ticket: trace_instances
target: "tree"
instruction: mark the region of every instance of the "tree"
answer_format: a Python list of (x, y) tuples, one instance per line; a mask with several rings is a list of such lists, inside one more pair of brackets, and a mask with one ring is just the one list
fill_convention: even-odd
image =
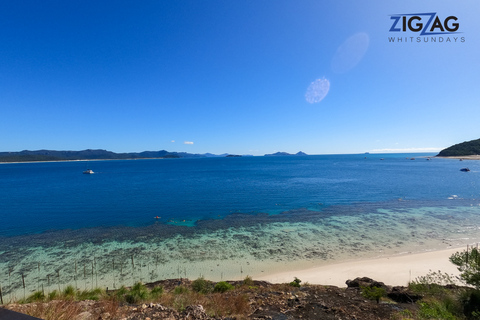
[(460, 277), (466, 284), (474, 286), (478, 290), (480, 290), (480, 253), (478, 248), (472, 247), (471, 246), (470, 251), (468, 245), (466, 251), (464, 251), (455, 253), (450, 257), (450, 261), (457, 266), (457, 269), (461, 272)]

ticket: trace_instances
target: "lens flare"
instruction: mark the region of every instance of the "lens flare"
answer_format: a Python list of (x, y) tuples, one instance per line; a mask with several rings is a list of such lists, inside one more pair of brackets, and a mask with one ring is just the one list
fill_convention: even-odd
[(331, 63), (332, 69), (335, 73), (345, 73), (354, 68), (362, 59), (367, 51), (369, 44), (369, 38), (368, 34), (364, 33), (357, 33), (352, 36), (345, 41), (337, 50), (333, 58)]

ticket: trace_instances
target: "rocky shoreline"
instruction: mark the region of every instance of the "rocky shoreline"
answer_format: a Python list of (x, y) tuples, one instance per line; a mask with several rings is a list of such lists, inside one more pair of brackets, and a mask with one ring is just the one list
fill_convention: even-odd
[[(7, 309), (34, 316), (40, 311), (48, 308), (69, 310), (70, 314), (65, 314), (65, 319), (74, 320), (119, 319), (123, 320), (186, 319), (192, 320), (197, 319), (205, 320), (216, 319), (276, 319), (280, 320), (297, 319), (353, 319), (362, 320), (389, 319), (402, 312), (415, 312), (418, 307), (414, 302), (422, 298), (404, 287), (392, 287), (365, 277), (346, 281), (347, 288), (341, 288), (333, 286), (311, 285), (306, 284), (300, 287), (295, 287), (290, 284), (274, 284), (264, 281), (253, 281), (249, 287), (241, 281), (227, 281), (237, 288), (220, 294), (216, 293), (202, 295), (198, 294), (197, 298), (213, 301), (217, 308), (206, 307), (200, 304), (185, 305), (175, 308), (169, 307), (164, 304), (168, 301), (148, 302), (137, 304), (121, 304), (113, 299), (96, 301), (74, 301), (56, 300), (42, 303), (16, 304), (10, 304), (3, 307)], [(150, 288), (161, 285), (166, 293), (170, 293), (180, 286), (191, 289), (192, 281), (184, 279), (171, 279), (148, 284)], [(381, 288), (389, 301), (377, 301), (366, 298), (362, 291), (366, 288)], [(227, 303), (230, 310), (220, 311), (220, 307)], [(173, 299), (181, 300), (181, 295), (176, 295)], [(182, 303), (188, 303), (187, 298)]]

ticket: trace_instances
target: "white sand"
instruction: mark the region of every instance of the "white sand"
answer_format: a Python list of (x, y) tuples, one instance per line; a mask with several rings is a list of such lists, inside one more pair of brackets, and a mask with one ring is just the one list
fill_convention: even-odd
[(467, 156), (435, 156), (438, 158), (454, 159), (471, 160), (480, 160), (480, 155), (469, 155)]
[(257, 280), (265, 280), (274, 283), (285, 283), (290, 282), (296, 277), (305, 282), (312, 284), (331, 285), (342, 287), (346, 287), (346, 280), (365, 276), (384, 283), (388, 285), (401, 286), (406, 286), (410, 280), (415, 280), (416, 277), (426, 275), (430, 270), (435, 271), (441, 270), (444, 273), (458, 275), (459, 273), (455, 266), (449, 261), (449, 257), (456, 252), (465, 250), (465, 248), (457, 248), (431, 252), (412, 254), (408, 254), (383, 258), (364, 260), (357, 260), (321, 266), (303, 270), (289, 271), (274, 274), (253, 276)]

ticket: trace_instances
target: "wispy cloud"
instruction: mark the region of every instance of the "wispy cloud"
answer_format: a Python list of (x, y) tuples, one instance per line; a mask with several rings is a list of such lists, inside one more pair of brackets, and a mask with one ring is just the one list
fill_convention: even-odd
[(184, 144), (189, 145), (193, 145), (194, 143), (195, 142), (188, 141), (184, 141)]
[(172, 143), (176, 142), (174, 141), (176, 140), (171, 140)]
[(370, 152), (381, 153), (403, 153), (422, 152), (438, 152), (444, 148), (428, 147), (426, 148), (390, 148), (378, 149), (374, 149)]

